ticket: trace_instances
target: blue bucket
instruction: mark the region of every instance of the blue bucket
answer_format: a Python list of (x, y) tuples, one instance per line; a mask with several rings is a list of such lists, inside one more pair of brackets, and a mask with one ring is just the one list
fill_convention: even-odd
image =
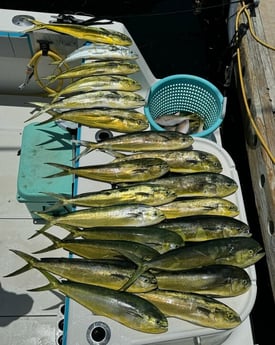
[(151, 86), (146, 104), (144, 107), (144, 112), (150, 124), (151, 130), (160, 131), (164, 131), (165, 129), (157, 124), (154, 120), (164, 115), (173, 114), (182, 111), (196, 113), (201, 116), (204, 122), (204, 126), (202, 131), (192, 134), (193, 137), (204, 137), (209, 135), (215, 131), (222, 123), (225, 113), (225, 99), (219, 90), (210, 82), (200, 77), (186, 74), (177, 74), (159, 80)]

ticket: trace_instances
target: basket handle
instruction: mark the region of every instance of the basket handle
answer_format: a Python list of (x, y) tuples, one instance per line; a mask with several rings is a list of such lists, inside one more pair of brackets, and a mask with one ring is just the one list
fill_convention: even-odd
[(222, 111), (221, 118), (224, 119), (226, 113), (227, 101), (227, 97), (224, 97), (223, 100), (222, 107)]

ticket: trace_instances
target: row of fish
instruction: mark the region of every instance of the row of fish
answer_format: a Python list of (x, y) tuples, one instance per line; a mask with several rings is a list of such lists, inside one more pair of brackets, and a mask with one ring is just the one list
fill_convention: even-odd
[[(140, 250), (140, 246), (135, 241), (109, 240), (66, 239), (61, 240), (47, 233), (48, 238), (70, 252), (74, 252), (82, 258), (44, 258), (38, 259), (28, 254), (15, 250), (11, 250), (28, 263), (18, 270), (7, 275), (9, 277), (22, 273), (32, 268), (39, 269), (48, 279), (50, 283), (45, 286), (33, 289), (30, 291), (42, 291), (55, 288), (95, 313), (109, 317), (128, 327), (147, 333), (161, 333), (168, 330), (168, 324), (167, 317), (175, 317), (201, 326), (219, 329), (230, 329), (239, 325), (242, 321), (237, 312), (216, 297), (227, 297), (238, 296), (249, 290), (252, 281), (244, 268), (256, 262), (264, 255), (259, 244), (250, 237), (230, 237), (204, 241), (196, 245), (184, 246), (169, 250), (161, 254), (157, 252), (148, 256), (149, 251), (147, 245), (142, 246), (148, 250)], [(99, 256), (103, 253), (116, 252), (117, 256), (92, 259), (97, 252)], [(136, 263), (140, 261), (140, 265), (137, 273), (135, 265), (123, 259), (124, 255), (133, 258)], [(129, 280), (133, 280), (128, 290), (124, 289)], [(59, 276), (61, 280), (57, 279), (55, 275)], [(210, 314), (214, 317), (209, 319)]]
[[(37, 110), (29, 119), (33, 119), (46, 112), (51, 116), (46, 122), (58, 120), (70, 121), (93, 128), (107, 129), (123, 133), (135, 132), (147, 129), (149, 125), (147, 118), (143, 113), (135, 109), (144, 106), (145, 100), (137, 91), (141, 90), (141, 84), (129, 75), (139, 72), (140, 68), (136, 61), (139, 55), (129, 48), (132, 43), (131, 39), (125, 34), (97, 27), (87, 27), (79, 25), (55, 24), (46, 24), (30, 20), (35, 26), (25, 32), (42, 29), (46, 29), (61, 33), (65, 33), (84, 40), (88, 43), (75, 50), (61, 60), (53, 62), (58, 66), (53, 74), (45, 77), (49, 85), (55, 82), (71, 81), (67, 85), (56, 90), (52, 89), (49, 95), (52, 99), (50, 103), (35, 102), (31, 103)], [(80, 61), (76, 66), (70, 66), (70, 62), (76, 63)]]
[[(132, 61), (138, 57), (127, 48), (133, 43), (127, 35), (100, 28), (61, 24), (46, 24), (30, 20), (35, 26), (27, 31), (46, 29), (83, 39), (93, 43), (81, 48), (57, 63), (58, 69), (72, 61), (86, 59), (86, 63), (54, 76), (48, 76), (49, 83), (64, 78), (78, 79), (66, 87), (52, 94), (53, 100), (48, 104), (34, 103), (40, 110), (29, 119), (33, 119), (46, 112), (52, 117), (44, 122), (66, 120), (90, 127), (105, 128), (125, 133), (97, 143), (80, 140), (73, 143), (85, 147), (77, 159), (95, 150), (102, 150), (115, 158), (109, 164), (79, 167), (62, 165), (56, 162), (44, 162), (62, 171), (46, 177), (53, 178), (70, 174), (111, 184), (111, 188), (97, 192), (89, 192), (71, 197), (42, 191), (58, 201), (45, 212), (36, 212), (46, 223), (32, 236), (43, 235), (53, 243), (49, 247), (38, 250), (32, 254), (42, 254), (61, 247), (75, 256), (68, 258), (37, 258), (21, 251), (10, 249), (28, 264), (5, 277), (11, 277), (33, 268), (38, 269), (49, 281), (48, 285), (32, 289), (36, 291), (56, 289), (98, 315), (106, 316), (130, 328), (147, 333), (162, 333), (168, 331), (168, 317), (175, 317), (205, 327), (220, 329), (231, 329), (243, 322), (237, 312), (215, 297), (236, 297), (248, 291), (252, 283), (246, 269), (264, 256), (260, 244), (253, 239), (247, 225), (235, 218), (239, 213), (238, 206), (225, 198), (238, 190), (236, 182), (222, 173), (223, 168), (218, 158), (214, 154), (192, 149), (194, 139), (189, 135), (171, 131), (163, 132), (144, 131), (148, 126), (145, 116), (134, 109), (144, 105), (144, 100), (136, 92), (142, 87), (129, 76), (138, 65)], [(45, 230), (55, 225), (68, 231), (68, 235), (62, 240)], [(54, 214), (55, 210), (67, 206), (81, 206), (64, 214)]]
[[(131, 328), (150, 333), (162, 333), (168, 330), (167, 317), (176, 317), (201, 326), (219, 329), (228, 329), (236, 327), (242, 321), (237, 312), (215, 297), (237, 296), (246, 292), (251, 285), (250, 278), (245, 269), (263, 257), (261, 246), (253, 239), (246, 224), (234, 218), (238, 213), (237, 207), (224, 198), (237, 190), (237, 183), (220, 172), (209, 172), (202, 169), (198, 172), (178, 174), (172, 177), (161, 177), (146, 181), (138, 181), (114, 188), (77, 195), (71, 198), (51, 193), (47, 193), (58, 200), (52, 208), (68, 205), (81, 206), (86, 208), (55, 216), (43, 211), (37, 214), (45, 219), (47, 223), (34, 235), (43, 234), (53, 243), (48, 247), (38, 250), (33, 254), (41, 254), (60, 248), (74, 254), (78, 258), (43, 258), (39, 260), (19, 251), (12, 250), (27, 262), (26, 266), (9, 275), (12, 276), (23, 272), (33, 267), (39, 269), (49, 280), (48, 286), (33, 289), (39, 291), (56, 288), (93, 312), (107, 316)], [(105, 147), (117, 152), (121, 149), (129, 151), (152, 152), (174, 152), (173, 142), (167, 139), (180, 136), (172, 132), (145, 132), (115, 137), (110, 143), (117, 146), (108, 146), (108, 139)], [(44, 231), (53, 225), (59, 225), (70, 233), (64, 240)], [(128, 155), (117, 158), (120, 165), (123, 161), (136, 163), (136, 159), (144, 163), (145, 157), (130, 159)], [(182, 135), (187, 153), (191, 152), (192, 138)], [(227, 201), (230, 206), (224, 214), (220, 211)], [(150, 138), (148, 146), (144, 146), (144, 135)], [(137, 317), (130, 317), (128, 312), (131, 307)], [(114, 308), (114, 304), (123, 304), (123, 309)], [(56, 279), (53, 274), (59, 275), (63, 280)], [(100, 165), (97, 173), (104, 171)], [(215, 316), (209, 320), (209, 313)], [(166, 183), (155, 182), (163, 179)], [(72, 173), (63, 168), (65, 173)], [(166, 208), (174, 203), (173, 208)], [(59, 172), (52, 177), (60, 176)], [(144, 171), (148, 170), (146, 164)], [(88, 174), (89, 178), (95, 177)]]

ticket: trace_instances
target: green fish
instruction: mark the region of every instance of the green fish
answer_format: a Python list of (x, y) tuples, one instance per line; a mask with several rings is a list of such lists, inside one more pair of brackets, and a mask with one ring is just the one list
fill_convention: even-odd
[(47, 208), (47, 212), (51, 211), (57, 208), (64, 207), (72, 205), (76, 206), (99, 207), (110, 206), (120, 204), (143, 204), (153, 206), (157, 206), (174, 200), (178, 197), (175, 192), (167, 187), (155, 185), (151, 185), (147, 183), (142, 183), (138, 184), (134, 184), (128, 187), (123, 187), (100, 190), (100, 191), (82, 193), (71, 197), (60, 194), (45, 192), (43, 193), (57, 199), (57, 203), (51, 207)]
[(83, 63), (79, 65), (70, 68), (57, 74), (49, 75), (43, 79), (47, 79), (49, 84), (60, 80), (67, 79), (79, 79), (95, 75), (99, 76), (106, 75), (127, 75), (132, 74), (137, 72), (141, 69), (138, 64), (134, 62), (126, 61), (113, 60), (111, 61), (98, 61)]
[(42, 114), (51, 110), (55, 110), (57, 109), (61, 110), (66, 109), (70, 110), (77, 109), (82, 109), (105, 108), (128, 109), (132, 109), (137, 108), (143, 106), (145, 101), (143, 97), (137, 93), (128, 91), (119, 91), (102, 90), (98, 91), (92, 91), (78, 94), (65, 98), (53, 103), (30, 102), (30, 104), (35, 105), (41, 109), (31, 117), (24, 122), (34, 119)]
[(45, 286), (28, 290), (31, 291), (40, 291), (57, 289), (57, 290), (86, 308), (95, 314), (107, 317), (120, 323), (127, 327), (146, 333), (150, 333), (154, 334), (167, 332), (168, 328), (168, 322), (164, 314), (150, 302), (132, 293), (119, 291), (109, 288), (68, 281), (60, 281), (51, 274), (43, 270), (40, 270), (45, 276), (49, 280), (49, 284)]
[(174, 219), (168, 219), (161, 222), (158, 227), (170, 230), (175, 232), (181, 236), (184, 241), (192, 241), (190, 242), (204, 241), (217, 238), (231, 237), (238, 236), (249, 237), (252, 235), (249, 228), (248, 224), (240, 220), (233, 217), (223, 216), (213, 215), (215, 216), (200, 215), (195, 216), (185, 217)]
[(173, 291), (157, 290), (139, 294), (137, 295), (152, 303), (168, 317), (173, 317), (193, 323), (200, 326), (216, 329), (232, 329), (241, 324), (241, 320), (239, 314), (226, 304), (211, 297), (192, 293)]
[(95, 239), (106, 240), (111, 238), (113, 240), (124, 240), (138, 242), (144, 244), (153, 248), (159, 252), (159, 253), (163, 253), (167, 251), (178, 247), (184, 245), (184, 241), (182, 240), (181, 236), (172, 231), (167, 230), (156, 227), (158, 226), (137, 227), (133, 227), (128, 226), (122, 227), (99, 227), (84, 229), (83, 230), (75, 227), (70, 226), (66, 226), (66, 230), (68, 230), (73, 238), (81, 237), (87, 239)]
[(138, 204), (132, 205), (117, 205), (102, 207), (97, 207), (75, 210), (58, 216), (51, 215), (44, 212), (34, 212), (41, 218), (46, 220), (46, 224), (31, 237), (32, 238), (43, 232), (51, 227), (55, 225), (61, 226), (68, 225), (84, 228), (88, 228), (102, 226), (145, 226), (158, 224), (165, 218), (162, 212), (153, 206)]
[(237, 266), (213, 264), (214, 265), (210, 265), (179, 271), (162, 271), (154, 274), (157, 280), (158, 288), (161, 290), (168, 290), (186, 292), (191, 292), (220, 298), (227, 297), (232, 297), (240, 295), (248, 291), (251, 285), (251, 280), (249, 274), (242, 268)]
[[(5, 276), (6, 277), (13, 277), (19, 274), (21, 274), (33, 268), (40, 270), (42, 269), (68, 280), (81, 283), (106, 287), (117, 290), (121, 288), (124, 283), (126, 283), (135, 270), (135, 266), (128, 261), (116, 260), (110, 260), (106, 259), (102, 260), (97, 260), (71, 257), (69, 258), (44, 258), (38, 259), (21, 251), (10, 249), (13, 252), (27, 262), (27, 264), (21, 268)], [(142, 292), (149, 291), (157, 287), (156, 277), (151, 273), (147, 272), (145, 274), (140, 276), (132, 286), (127, 290), (130, 292)]]
[(116, 157), (114, 162), (117, 162), (133, 158), (160, 158), (166, 161), (168, 164), (171, 172), (189, 174), (187, 173), (209, 172), (216, 173), (220, 173), (223, 169), (220, 161), (214, 154), (198, 150), (165, 150), (167, 149), (159, 150), (150, 151), (140, 152), (129, 155), (124, 154), (111, 151), (106, 151)]
[(57, 163), (45, 163), (62, 170), (61, 172), (46, 176), (46, 178), (59, 177), (73, 174), (85, 178), (113, 184), (121, 182), (145, 182), (164, 175), (169, 171), (169, 167), (166, 162), (158, 158), (145, 158), (143, 159), (135, 159), (123, 162), (102, 164), (86, 166), (73, 167)]
[[(158, 178), (149, 182), (151, 184), (155, 184), (164, 186), (174, 191), (177, 195), (177, 197), (225, 197), (230, 195), (237, 191), (239, 185), (230, 177), (220, 173), (210, 172), (204, 172), (196, 172), (188, 174), (180, 175), (182, 174), (176, 174), (171, 176)], [(169, 165), (168, 161), (165, 162)]]
[(90, 76), (81, 78), (69, 84), (59, 91), (50, 95), (54, 97), (52, 102), (55, 102), (59, 97), (70, 94), (77, 93), (94, 91), (99, 90), (110, 90), (115, 91), (113, 90), (126, 91), (136, 91), (141, 89), (141, 84), (135, 80), (127, 76), (121, 75), (98, 75), (94, 76)]
[(156, 207), (162, 211), (166, 219), (180, 218), (180, 217), (200, 215), (211, 215), (235, 217), (239, 214), (239, 210), (237, 205), (230, 201), (221, 197), (202, 197), (198, 198), (193, 198), (180, 200), (176, 200), (169, 203), (162, 205)]
[(133, 133), (137, 132), (142, 131), (148, 128), (149, 124), (147, 119), (144, 114), (133, 109), (117, 109), (106, 108), (102, 109), (81, 109), (69, 110), (60, 112), (51, 110), (46, 113), (50, 115), (50, 118), (39, 123), (41, 124), (45, 124), (50, 122), (63, 120), (73, 122), (79, 125), (83, 125), (92, 128), (105, 129), (123, 133)]
[(254, 239), (250, 237), (229, 237), (227, 238), (220, 238), (201, 242), (191, 245), (187, 245), (171, 250), (160, 255), (147, 262), (143, 262), (137, 257), (131, 253), (127, 253), (127, 257), (137, 264), (138, 268), (135, 274), (123, 288), (124, 289), (129, 287), (140, 274), (150, 269), (168, 271), (178, 271), (216, 264), (222, 264), (237, 266), (243, 268), (245, 268), (256, 263), (265, 255), (260, 244)]
[(99, 142), (92, 142), (81, 140), (73, 140), (74, 143), (86, 147), (86, 149), (80, 154), (82, 155), (86, 154), (96, 149), (116, 151), (136, 152), (156, 150), (178, 150), (188, 148), (193, 144), (194, 140), (191, 136), (175, 132), (169, 132), (144, 131), (140, 132), (123, 134), (109, 138), (103, 141)]
[(24, 31), (26, 33), (44, 29), (67, 35), (86, 41), (97, 43), (116, 44), (114, 45), (128, 46), (132, 45), (132, 41), (129, 36), (121, 32), (114, 30), (107, 29), (102, 27), (91, 26), (87, 26), (78, 24), (54, 23), (44, 23), (40, 21), (27, 17), (23, 18), (28, 21), (34, 25), (32, 28), (29, 28)]
[(33, 254), (38, 254), (43, 253), (60, 248), (87, 259), (121, 259), (125, 253), (133, 253), (141, 259), (144, 260), (148, 260), (159, 255), (158, 251), (144, 244), (132, 241), (124, 240), (106, 240), (78, 239), (66, 239), (66, 238), (62, 240), (51, 234), (47, 233), (42, 233), (54, 243), (46, 248), (37, 251)]

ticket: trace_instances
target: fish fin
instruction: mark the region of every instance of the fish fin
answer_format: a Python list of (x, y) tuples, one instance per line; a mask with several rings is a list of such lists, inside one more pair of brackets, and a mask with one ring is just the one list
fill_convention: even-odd
[(64, 238), (67, 239), (74, 238), (80, 236), (81, 236), (81, 231), (78, 227), (66, 224), (61, 224), (62, 228), (70, 232), (70, 234), (66, 237)]
[(34, 19), (28, 17), (24, 17), (24, 21), (25, 20), (29, 22), (34, 25), (34, 27), (28, 28), (23, 31), (25, 33), (31, 32), (45, 28), (45, 24), (41, 22)]
[(115, 159), (123, 158), (127, 156), (127, 154), (122, 154), (124, 153), (120, 152), (112, 150), (104, 149), (100, 149), (100, 151), (101, 151), (108, 154), (113, 155), (111, 156), (115, 157)]
[(44, 212), (34, 212), (34, 214), (38, 215), (38, 216), (47, 221), (45, 225), (33, 235), (28, 238), (31, 239), (35, 237), (41, 233), (43, 233), (53, 225), (55, 224), (55, 218), (52, 216)]
[(72, 167), (65, 165), (57, 163), (52, 163), (48, 162), (44, 163), (52, 166), (64, 170), (58, 173), (56, 173), (43, 177), (46, 178), (59, 177), (66, 176), (70, 174), (72, 174)]
[(49, 281), (49, 283), (43, 286), (36, 288), (31, 289), (27, 290), (30, 291), (34, 292), (50, 290), (58, 288), (58, 287), (60, 283), (58, 279), (56, 277), (45, 270), (43, 269), (39, 269), (39, 270)]
[(27, 271), (33, 268), (33, 262), (34, 264), (38, 260), (32, 256), (29, 255), (21, 251), (17, 250), (10, 249), (10, 251), (14, 252), (15, 254), (19, 256), (27, 262), (28, 263), (19, 269), (3, 277), (12, 277), (18, 275)]
[[(57, 249), (61, 247), (61, 240), (57, 237), (51, 234), (43, 232), (43, 235), (49, 239), (53, 242), (53, 244), (43, 249), (34, 252), (31, 254), (39, 254), (47, 252), (52, 250)], [(42, 233), (41, 232), (37, 231), (40, 233)]]
[(94, 150), (96, 148), (97, 144), (97, 143), (92, 142), (84, 140), (74, 139), (72, 139), (72, 142), (76, 145), (80, 146), (84, 146), (88, 148), (90, 148)]
[(120, 291), (126, 291), (141, 275), (147, 270), (147, 266), (145, 265), (140, 265), (137, 269), (130, 277), (126, 283), (118, 290)]
[(94, 148), (88, 147), (86, 147), (79, 155), (75, 156), (72, 160), (72, 162), (76, 162), (77, 161), (82, 157), (89, 153), (90, 152), (94, 150)]
[(58, 200), (55, 204), (46, 208), (45, 212), (50, 212), (57, 209), (67, 205), (67, 199), (64, 195), (50, 192), (39, 192), (41, 193), (49, 196), (54, 198)]
[(86, 148), (78, 155), (71, 160), (74, 162), (75, 162), (79, 160), (82, 157), (92, 151), (96, 149), (96, 147), (97, 143), (95, 143), (83, 140), (71, 139), (72, 143), (78, 146), (85, 146)]
[(119, 290), (120, 291), (126, 291), (140, 276), (141, 275), (147, 270), (147, 266), (139, 257), (132, 253), (128, 252), (120, 251), (118, 250), (119, 253), (124, 256), (137, 265), (137, 267), (136, 271), (132, 274), (128, 280)]
[(47, 107), (47, 103), (41, 102), (29, 102), (27, 103), (36, 107), (31, 113), (33, 115), (23, 122), (27, 122), (32, 120), (38, 117), (42, 114), (43, 114), (45, 110), (43, 110)]

